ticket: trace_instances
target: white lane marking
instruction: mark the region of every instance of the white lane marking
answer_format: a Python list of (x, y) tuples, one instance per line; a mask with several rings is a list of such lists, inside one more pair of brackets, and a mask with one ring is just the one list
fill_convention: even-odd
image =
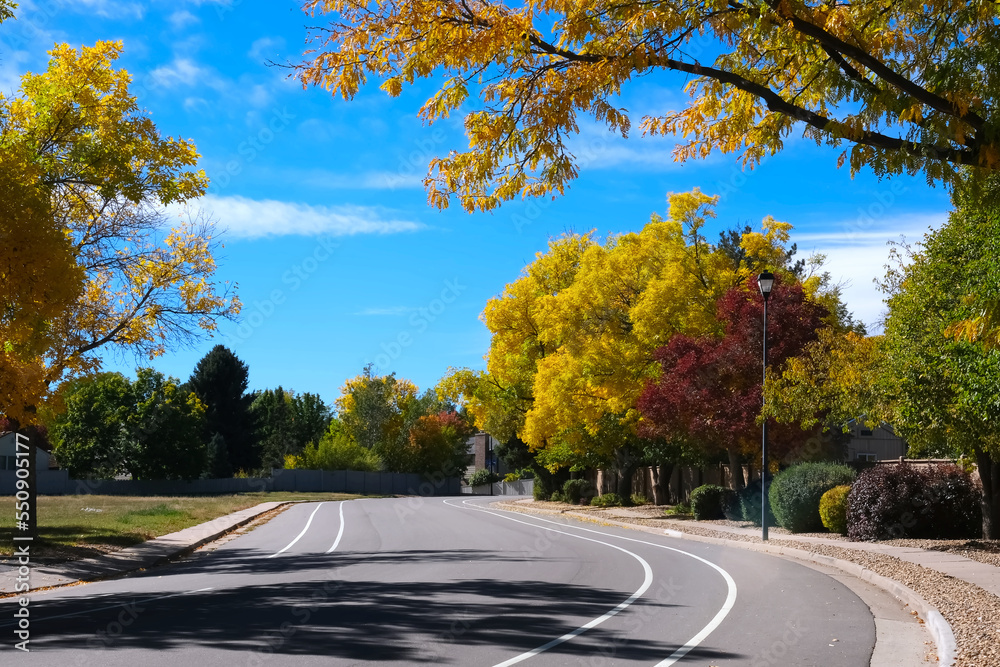
[[(737, 588), (734, 580), (728, 572), (716, 564), (704, 558), (683, 550), (642, 540), (607, 533), (595, 530), (544, 519), (535, 515), (530, 518), (543, 522), (593, 533), (608, 537), (634, 542), (672, 551), (686, 555), (710, 566), (722, 575), (727, 584), (728, 590), (727, 597), (723, 605), (713, 619), (698, 633), (682, 646), (675, 650), (669, 657), (658, 663), (655, 667), (667, 667), (674, 664), (680, 660), (709, 636), (723, 621), (734, 606), (737, 596)], [(462, 504), (468, 504), (468, 499)]]
[[(648, 563), (638, 555), (619, 546), (598, 540), (553, 529), (547, 529), (571, 537), (604, 545), (623, 552), (633, 557), (641, 564), (644, 571), (644, 580), (642, 585), (627, 599), (603, 615), (592, 620), (584, 625), (549, 642), (496, 665), (493, 667), (506, 667), (528, 659), (560, 644), (570, 640), (588, 630), (601, 624), (628, 607), (648, 590), (653, 580), (652, 572)], [(519, 523), (538, 528), (535, 524), (505, 516), (485, 509), (453, 505), (445, 500), (445, 504), (460, 509), (473, 509)]]
[(330, 553), (335, 551), (341, 540), (344, 532), (344, 517), (343, 513), (344, 501), (341, 501), (339, 511), (340, 525), (338, 533), (336, 538), (333, 544), (330, 548), (326, 553)]
[(326, 502), (321, 502), (311, 513), (305, 526), (298, 536), (292, 540), (289, 544), (279, 551), (267, 557), (268, 558), (272, 558), (286, 551), (296, 544), (305, 534), (308, 530), (316, 513)]
[[(92, 609), (55, 616), (41, 616), (33, 617), (32, 622), (53, 620), (91, 614), (108, 610), (121, 608), (130, 605), (142, 604), (181, 596), (213, 590), (213, 586), (196, 590), (178, 593), (136, 601), (132, 601), (96, 609)], [(0, 624), (0, 628), (18, 624), (12, 623)], [(67, 601), (75, 598), (64, 598)], [(39, 614), (37, 610), (32, 613)]]

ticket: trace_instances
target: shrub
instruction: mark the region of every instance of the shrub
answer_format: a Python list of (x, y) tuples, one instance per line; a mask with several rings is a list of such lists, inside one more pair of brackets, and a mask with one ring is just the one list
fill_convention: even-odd
[(487, 469), (479, 469), (469, 479), (469, 486), (479, 486), (498, 482), (502, 479), (499, 475)]
[(631, 502), (634, 506), (650, 504), (650, 500), (646, 496), (642, 494), (635, 493), (631, 495)]
[[(740, 518), (745, 521), (752, 522), (754, 525), (761, 526), (762, 504), (761, 481), (757, 480), (744, 488), (739, 494)], [(777, 523), (769, 502), (768, 507), (768, 525), (773, 526)]]
[(543, 501), (547, 500), (551, 497), (551, 493), (547, 489), (547, 488), (536, 479), (535, 483), (533, 486), (533, 496), (534, 500), (539, 501)]
[(622, 497), (615, 493), (606, 493), (592, 498), (590, 504), (594, 506), (603, 507), (619, 507), (623, 505)]
[(777, 474), (770, 484), (769, 497), (771, 509), (779, 525), (794, 533), (823, 530), (823, 526), (819, 512), (820, 500), (824, 493), (835, 486), (853, 483), (856, 473), (850, 468), (841, 464), (825, 462), (806, 462), (791, 467)]
[(285, 457), (285, 467), (315, 470), (348, 470), (374, 472), (381, 470), (382, 466), (381, 458), (373, 451), (338, 433), (326, 433), (318, 443), (308, 443), (299, 456)]
[(684, 502), (681, 502), (676, 505), (665, 510), (665, 514), (670, 515), (690, 515), (692, 512), (691, 508), (689, 504)]
[(568, 502), (568, 500), (564, 497), (562, 493), (558, 491), (556, 491), (551, 494), (549, 501), (554, 502)]
[(850, 485), (840, 485), (826, 491), (820, 499), (819, 512), (823, 525), (832, 533), (847, 534), (847, 499), (851, 488)]
[(698, 487), (691, 492), (690, 503), (695, 519), (701, 520), (724, 519), (726, 508), (730, 505), (732, 497), (736, 492), (717, 485), (707, 484)]
[(853, 486), (848, 497), (847, 520), (849, 538), (860, 540), (874, 540), (908, 538), (924, 539), (973, 538), (981, 535), (981, 490), (966, 471), (951, 463), (922, 469), (901, 463), (901, 465), (881, 465), (863, 472)]
[(563, 486), (562, 493), (566, 502), (575, 503), (580, 503), (583, 498), (593, 498), (596, 494), (596, 490), (588, 480), (584, 479), (572, 479), (566, 481)]

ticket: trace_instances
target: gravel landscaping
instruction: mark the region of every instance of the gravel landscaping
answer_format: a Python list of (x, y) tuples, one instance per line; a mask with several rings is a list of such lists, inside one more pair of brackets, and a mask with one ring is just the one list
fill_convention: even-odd
[[(933, 570), (889, 556), (831, 545), (780, 539), (789, 532), (780, 528), (771, 528), (769, 544), (799, 549), (856, 563), (880, 575), (897, 581), (909, 587), (938, 609), (952, 627), (959, 650), (955, 665), (963, 667), (994, 667), (1000, 664), (1000, 598), (974, 585)], [(747, 527), (753, 525), (745, 522), (723, 521), (703, 522), (685, 521), (680, 517), (665, 517), (661, 507), (645, 506), (630, 508), (595, 508), (548, 502), (531, 502), (519, 506), (505, 503), (505, 507), (528, 511), (532, 508), (586, 513), (596, 519), (604, 518), (661, 528), (671, 527), (690, 534), (746, 542), (761, 542), (760, 538), (713, 529), (712, 526)], [(881, 543), (903, 547), (913, 547), (950, 552), (1000, 568), (1000, 541), (982, 540), (893, 540)], [(851, 543), (846, 537), (824, 533), (806, 534)]]

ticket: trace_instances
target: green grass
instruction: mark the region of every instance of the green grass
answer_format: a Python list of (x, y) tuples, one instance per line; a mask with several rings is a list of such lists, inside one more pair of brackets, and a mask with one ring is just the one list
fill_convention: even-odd
[[(32, 554), (45, 560), (63, 560), (87, 557), (132, 545), (202, 523), (227, 514), (251, 507), (263, 502), (297, 500), (301, 501), (338, 500), (362, 497), (350, 494), (273, 492), (215, 496), (141, 497), (83, 495), (73, 496), (43, 496), (39, 499), (38, 520), (40, 539), (35, 545)], [(9, 504), (10, 511), (0, 510), (0, 558), (13, 555), (14, 497), (1, 496), (0, 505)]]

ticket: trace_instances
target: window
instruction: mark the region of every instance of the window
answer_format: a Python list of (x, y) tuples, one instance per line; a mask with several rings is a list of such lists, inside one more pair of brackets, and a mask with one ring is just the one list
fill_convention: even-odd
[(856, 460), (867, 461), (871, 461), (873, 462), (878, 460), (877, 455), (873, 453), (859, 452), (856, 456)]
[(871, 429), (861, 428), (859, 431), (859, 435), (863, 437), (870, 437), (873, 435), (873, 431)]

